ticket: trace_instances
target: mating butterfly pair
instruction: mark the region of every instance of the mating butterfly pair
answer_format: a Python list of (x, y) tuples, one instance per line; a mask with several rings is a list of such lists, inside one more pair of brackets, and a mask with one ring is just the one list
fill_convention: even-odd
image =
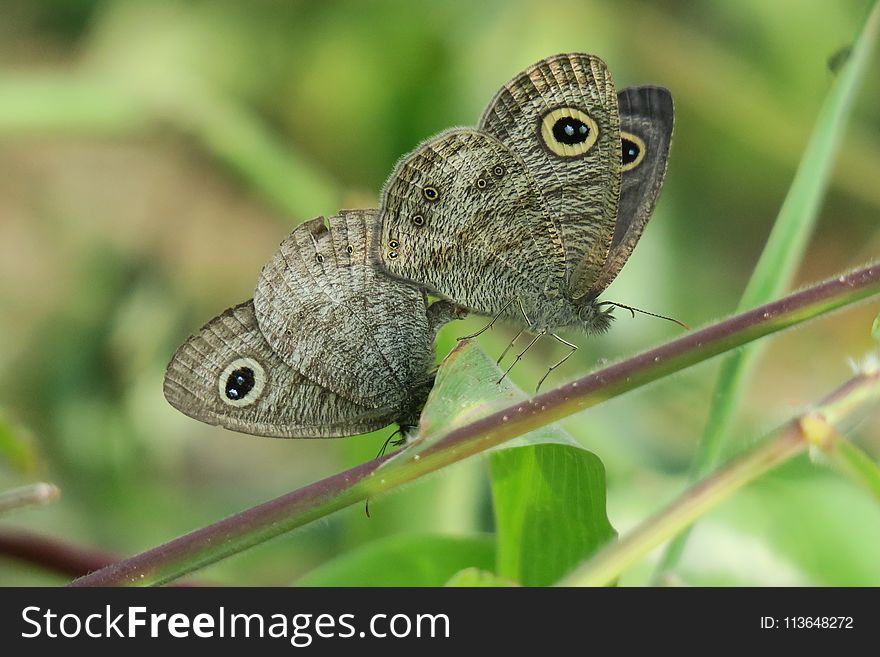
[[(433, 381), (434, 335), (445, 322), (471, 311), (512, 322), (536, 335), (552, 334), (559, 329), (576, 328), (592, 334), (606, 330), (612, 317), (597, 299), (628, 259), (651, 215), (664, 178), (673, 124), (673, 106), (670, 92), (660, 87), (632, 87), (616, 93), (606, 65), (594, 55), (572, 54), (545, 58), (519, 75), (497, 92), (475, 129), (453, 129), (428, 140), (400, 161), (386, 184), (379, 211), (345, 211), (330, 219), (328, 228), (320, 218), (296, 227), (261, 274), (253, 300), (224, 312), (178, 349), (166, 372), (165, 395), (174, 407), (197, 419), (243, 432), (283, 437), (326, 437), (360, 434), (396, 422), (403, 428), (414, 427)], [(442, 299), (428, 305), (424, 289)]]

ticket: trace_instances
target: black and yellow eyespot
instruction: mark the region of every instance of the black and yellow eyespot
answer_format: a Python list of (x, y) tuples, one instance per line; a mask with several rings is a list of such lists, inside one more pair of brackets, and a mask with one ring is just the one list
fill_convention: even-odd
[(396, 259), (399, 255), (398, 251), (394, 250), (389, 250), (391, 251), (388, 251), (387, 255), (389, 259)]
[(392, 249), (397, 249), (400, 245), (398, 240), (396, 239), (392, 239), (388, 242), (388, 246)]
[(423, 196), (426, 200), (430, 202), (436, 202), (439, 198), (439, 192), (437, 188), (433, 186), (427, 186), (422, 189)]
[(621, 132), (621, 152), (622, 158), (621, 160), (622, 166), (621, 170), (625, 172), (636, 168), (643, 161), (646, 151), (646, 146), (643, 140), (639, 137), (631, 133)]
[(353, 247), (350, 245), (348, 245), (346, 249), (348, 254), (352, 254), (353, 252)]
[(416, 214), (411, 217), (411, 220), (414, 225), (419, 226), (423, 226), (425, 222), (424, 216), (420, 214)]
[(218, 377), (218, 392), (221, 400), (227, 405), (237, 407), (247, 406), (257, 401), (262, 394), (266, 383), (266, 376), (262, 366), (254, 358), (244, 357), (235, 360), (227, 365), (220, 373)]
[(485, 178), (479, 177), (477, 179), (475, 184), (478, 189), (482, 190), (486, 188), (487, 186), (487, 182)]
[(315, 256), (316, 261), (319, 263), (319, 264), (324, 262), (324, 258), (320, 253), (316, 253)]
[(493, 174), (497, 177), (502, 177), (505, 173), (506, 172), (504, 167), (500, 165), (496, 165), (493, 169)]
[(552, 153), (561, 157), (570, 158), (582, 156), (592, 148), (598, 139), (599, 131), (598, 125), (595, 120), (583, 111), (572, 107), (562, 107), (547, 112), (542, 118), (539, 131), (541, 139), (545, 147)]

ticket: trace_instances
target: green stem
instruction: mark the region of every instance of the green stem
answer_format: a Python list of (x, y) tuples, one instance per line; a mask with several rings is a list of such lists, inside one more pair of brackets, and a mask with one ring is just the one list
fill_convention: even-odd
[[(738, 306), (740, 311), (765, 303), (778, 296), (788, 287), (801, 260), (818, 217), (821, 204), (830, 181), (836, 156), (844, 137), (846, 123), (857, 92), (864, 77), (880, 26), (880, 2), (875, 1), (869, 6), (848, 62), (827, 96), (816, 122), (814, 129), (766, 244)], [(690, 481), (695, 481), (706, 474), (720, 461), (735, 412), (740, 405), (751, 366), (758, 354), (757, 347), (731, 353), (721, 364), (706, 426), (693, 463)], [(679, 562), (687, 537), (686, 531), (668, 546), (653, 577), (655, 581)]]
[(835, 391), (814, 410), (792, 421), (786, 426), (770, 435), (762, 444), (725, 466), (683, 494), (665, 509), (642, 524), (623, 539), (606, 548), (563, 580), (562, 586), (601, 586), (610, 584), (623, 572), (656, 547), (690, 526), (694, 521), (718, 505), (747, 484), (814, 445), (831, 452), (838, 451), (847, 441), (838, 441), (837, 427), (843, 419), (862, 406), (880, 401), (880, 372), (859, 375)]
[(832, 448), (828, 453), (831, 463), (834, 467), (870, 492), (880, 501), (880, 467), (866, 454), (850, 441), (842, 437), (834, 441)]
[(2, 492), (0, 492), (0, 513), (6, 512), (29, 506), (39, 506), (51, 503), (58, 499), (60, 495), (60, 489), (53, 484), (42, 482)]
[(773, 303), (692, 332), (659, 347), (597, 371), (561, 387), (436, 436), (424, 436), (407, 450), (353, 468), (174, 540), (166, 544), (77, 580), (75, 586), (165, 583), (342, 508), (384, 492), (494, 446), (734, 348), (844, 306), (880, 293), (880, 262), (814, 286)]

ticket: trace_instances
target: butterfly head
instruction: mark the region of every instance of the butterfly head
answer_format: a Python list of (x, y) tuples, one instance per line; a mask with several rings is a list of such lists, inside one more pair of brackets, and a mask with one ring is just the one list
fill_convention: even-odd
[(608, 331), (614, 318), (612, 313), (613, 305), (604, 310), (596, 300), (593, 300), (578, 306), (577, 312), (578, 320), (577, 328), (588, 334), (600, 334)]

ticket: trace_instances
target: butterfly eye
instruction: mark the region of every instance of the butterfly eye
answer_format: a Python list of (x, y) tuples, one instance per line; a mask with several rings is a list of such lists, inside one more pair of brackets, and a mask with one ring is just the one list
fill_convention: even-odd
[(476, 180), (476, 187), (481, 190), (486, 188), (487, 184), (486, 180), (481, 177)]
[(388, 242), (388, 246), (392, 249), (397, 249), (399, 246), (399, 242), (395, 239), (393, 239)]
[(318, 263), (322, 263), (324, 262), (324, 258), (321, 254), (317, 253), (316, 252), (315, 258)]
[(628, 171), (634, 169), (641, 163), (645, 156), (646, 148), (643, 140), (634, 134), (621, 132), (622, 166), (622, 171)]
[(417, 226), (423, 226), (425, 222), (424, 216), (420, 214), (417, 214), (411, 217), (411, 222)]
[(228, 405), (240, 407), (247, 406), (257, 401), (264, 390), (266, 378), (262, 366), (252, 358), (239, 358), (231, 363), (223, 370), (218, 378), (219, 391), (221, 400)]
[(392, 259), (396, 259), (399, 254), (396, 250), (392, 250), (388, 252), (388, 258)]
[(430, 202), (436, 202), (439, 198), (439, 192), (436, 187), (428, 186), (423, 188), (422, 192), (425, 199)]
[(568, 158), (581, 156), (588, 152), (597, 141), (599, 131), (597, 123), (586, 113), (578, 109), (570, 107), (565, 107), (551, 110), (542, 117), (540, 128), (540, 137), (545, 147), (552, 153), (558, 156)]
[(501, 177), (505, 174), (505, 170), (503, 166), (499, 165), (496, 165), (493, 169), (493, 174), (497, 177)]
[(350, 245), (348, 245), (346, 249), (348, 254), (352, 254), (353, 252), (353, 247)]

